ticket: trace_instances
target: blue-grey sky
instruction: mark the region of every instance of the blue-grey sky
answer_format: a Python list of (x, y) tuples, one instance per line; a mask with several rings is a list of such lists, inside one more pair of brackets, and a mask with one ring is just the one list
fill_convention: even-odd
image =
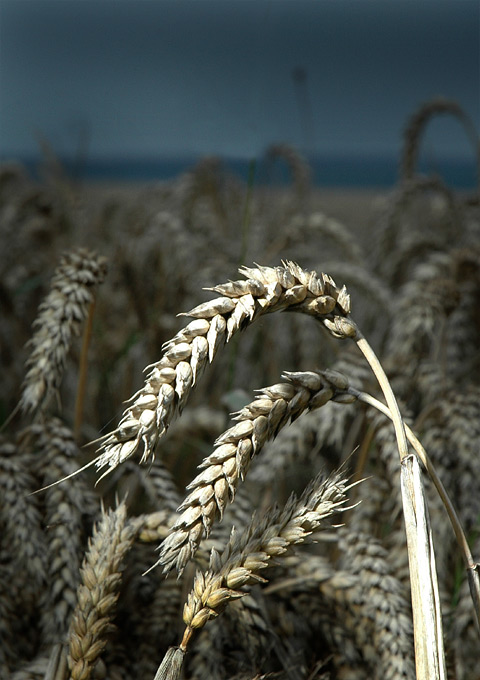
[[(480, 118), (480, 2), (474, 0), (193, 0), (0, 0), (0, 155), (12, 157), (38, 152), (38, 135), (47, 139), (59, 154), (73, 154), (81, 140), (88, 141), (89, 156), (153, 157), (183, 154), (219, 154), (248, 158), (259, 154), (272, 142), (284, 141), (310, 152), (342, 154), (397, 154), (405, 119), (422, 101), (440, 95), (458, 100), (477, 125)], [(445, 155), (466, 157), (472, 149), (455, 121), (440, 120), (432, 125), (426, 143)]]

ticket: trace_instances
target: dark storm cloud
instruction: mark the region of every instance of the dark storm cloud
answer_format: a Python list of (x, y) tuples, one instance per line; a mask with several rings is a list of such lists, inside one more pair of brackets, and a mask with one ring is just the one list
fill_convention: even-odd
[[(132, 155), (192, 152), (252, 156), (277, 139), (336, 152), (394, 151), (406, 116), (420, 102), (437, 94), (457, 99), (477, 121), (479, 114), (479, 5), (475, 2), (349, 0), (338, 1), (264, 0), (131, 1), (85, 0), (2, 0), (1, 7), (1, 90), (0, 117), (1, 151), (12, 154), (36, 150), (35, 132), (40, 132), (61, 151), (70, 151), (82, 130), (89, 136), (92, 155)], [(453, 125), (434, 142), (450, 153), (468, 152), (468, 145)]]

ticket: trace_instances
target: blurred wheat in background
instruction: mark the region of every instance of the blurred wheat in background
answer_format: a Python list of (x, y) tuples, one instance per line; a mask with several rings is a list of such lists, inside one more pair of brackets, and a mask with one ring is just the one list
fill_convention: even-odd
[[(458, 104), (438, 99), (423, 106), (407, 122), (398, 183), (391, 192), (366, 202), (362, 213), (327, 215), (307, 164), (294, 149), (279, 144), (268, 151), (269, 163), (286, 162), (292, 177), (290, 188), (246, 185), (210, 157), (173, 181), (136, 189), (81, 187), (50, 164), (42, 181), (34, 183), (18, 165), (0, 168), (1, 261), (0, 394), (0, 678), (20, 680), (246, 679), (420, 678), (417, 601), (410, 585), (431, 580), (406, 551), (404, 470), (412, 455), (424, 468), (421, 479), (432, 534), (441, 614), (435, 613), (439, 676), (460, 680), (480, 679), (475, 560), (480, 556), (480, 194), (453, 191), (436, 176), (420, 176), (415, 169), (423, 131), (433, 115), (457, 116), (472, 139), (474, 160), (480, 162), (478, 139)], [(402, 436), (412, 447), (402, 452)]]

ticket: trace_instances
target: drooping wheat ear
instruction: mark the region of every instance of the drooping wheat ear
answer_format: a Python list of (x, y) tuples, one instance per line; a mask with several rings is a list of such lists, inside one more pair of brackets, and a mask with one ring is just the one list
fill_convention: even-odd
[(296, 213), (286, 225), (284, 232), (276, 233), (274, 239), (270, 241), (267, 251), (267, 257), (274, 255), (283, 250), (284, 252), (295, 247), (296, 251), (311, 259), (311, 239), (322, 240), (322, 248), (329, 252), (331, 247), (344, 258), (346, 262), (359, 265), (364, 261), (364, 253), (355, 235), (348, 227), (338, 220), (322, 212), (316, 211), (306, 215)]
[(335, 327), (350, 312), (350, 298), (345, 288), (339, 289), (328, 275), (305, 271), (292, 261), (280, 267), (241, 268), (241, 272), (247, 279), (216, 286), (211, 289), (222, 296), (198, 306), (186, 314), (194, 319), (169, 342), (165, 345), (163, 358), (151, 366), (144, 386), (132, 398), (133, 403), (125, 411), (117, 429), (105, 437), (96, 462), (97, 469), (108, 467), (110, 471), (133, 454), (141, 452), (141, 463), (153, 456), (156, 444), (165, 433), (175, 414), (182, 411), (192, 388), (208, 362), (213, 360), (220, 346), (237, 332), (265, 313), (288, 310), (297, 311), (324, 319)]
[(116, 509), (104, 513), (102, 518), (95, 528), (81, 571), (82, 582), (77, 591), (77, 604), (72, 617), (69, 635), (68, 661), (71, 680), (89, 680), (96, 661), (107, 643), (106, 636), (112, 626), (111, 622), (113, 617), (121, 583), (122, 563), (135, 538), (135, 530), (132, 524), (126, 522), (126, 505), (122, 502)]
[(463, 127), (473, 146), (477, 168), (477, 177), (480, 178), (480, 147), (475, 125), (459, 104), (455, 101), (444, 98), (437, 98), (424, 103), (410, 116), (404, 134), (404, 144), (400, 164), (400, 178), (406, 181), (414, 176), (418, 160), (420, 141), (426, 125), (433, 116), (449, 114), (456, 118)]
[(42, 594), (41, 632), (44, 643), (51, 644), (63, 639), (68, 629), (70, 618), (76, 603), (76, 593), (79, 582), (79, 572), (86, 542), (85, 525), (99, 511), (99, 503), (90, 488), (84, 480), (68, 480), (59, 486), (54, 483), (59, 479), (67, 477), (76, 470), (79, 452), (72, 433), (59, 419), (53, 418), (41, 423), (33, 424), (22, 433), (22, 444), (32, 453), (32, 462), (36, 469), (40, 487), (47, 487), (41, 498), (43, 505), (45, 525), (49, 528), (46, 534), (48, 557), (47, 580), (53, 586)]
[(211, 554), (210, 569), (206, 572), (197, 572), (193, 586), (184, 608), (183, 619), (186, 626), (180, 646), (169, 653), (161, 664), (157, 677), (169, 677), (173, 680), (179, 676), (174, 674), (166, 675), (169, 669), (176, 669), (180, 672), (183, 656), (194, 633), (203, 627), (209, 619), (217, 617), (225, 608), (230, 601), (243, 597), (245, 593), (244, 586), (264, 580), (258, 573), (270, 565), (270, 559), (287, 555), (294, 545), (305, 542), (313, 532), (331, 526), (329, 521), (334, 513), (344, 511), (349, 487), (347, 479), (337, 471), (327, 478), (318, 474), (299, 499), (292, 496), (282, 511), (273, 509), (261, 519), (254, 519), (251, 525), (239, 537), (234, 530), (229, 543), (221, 556), (213, 549)]
[[(465, 214), (458, 197), (438, 177), (416, 177), (404, 182), (396, 188), (387, 204), (385, 212), (379, 222), (376, 241), (376, 263), (378, 271), (390, 282), (397, 284), (403, 281), (411, 269), (413, 264), (418, 263), (429, 252), (443, 248), (453, 241), (457, 242), (463, 238), (465, 230)], [(439, 226), (438, 214), (431, 229), (425, 230), (425, 216), (419, 221), (412, 209), (418, 199), (436, 196), (442, 199), (444, 205), (443, 218)]]
[(63, 255), (52, 280), (50, 292), (40, 306), (38, 315), (33, 325), (35, 332), (29, 343), (31, 353), (26, 363), (27, 372), (23, 384), (19, 407), (25, 413), (44, 415), (53, 397), (57, 395), (65, 367), (66, 359), (73, 337), (79, 333), (80, 324), (86, 317), (88, 309), (94, 298), (95, 287), (103, 281), (106, 273), (106, 259), (82, 248)]
[(167, 574), (174, 566), (181, 574), (187, 562), (191, 560), (204, 534), (209, 535), (216, 516), (222, 518), (225, 506), (233, 501), (238, 483), (245, 478), (252, 459), (262, 448), (267, 440), (271, 440), (289, 421), (293, 421), (304, 411), (320, 407), (332, 399), (354, 401), (344, 391), (348, 385), (347, 379), (342, 375), (333, 371), (285, 373), (286, 383), (281, 383), (262, 389), (257, 398), (235, 415), (237, 423), (217, 438), (215, 451), (201, 463), (202, 472), (186, 487), (192, 490), (178, 510), (182, 513), (173, 526), (170, 534), (162, 544), (158, 562)]
[(273, 144), (268, 148), (266, 154), (267, 160), (270, 164), (277, 159), (284, 159), (287, 164), (293, 179), (296, 197), (300, 199), (304, 198), (310, 186), (311, 180), (311, 169), (308, 163), (298, 150), (287, 144)]

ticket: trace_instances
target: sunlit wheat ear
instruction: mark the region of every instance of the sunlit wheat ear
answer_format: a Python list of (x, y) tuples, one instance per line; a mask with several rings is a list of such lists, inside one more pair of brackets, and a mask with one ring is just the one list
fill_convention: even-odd
[(244, 586), (264, 580), (260, 573), (270, 565), (272, 558), (276, 561), (288, 553), (294, 545), (305, 542), (313, 533), (331, 525), (330, 520), (335, 513), (345, 510), (349, 485), (344, 476), (337, 472), (328, 477), (316, 476), (299, 500), (292, 496), (283, 510), (272, 510), (261, 519), (254, 519), (252, 523), (240, 536), (234, 532), (221, 557), (216, 551), (212, 551), (209, 572), (197, 572), (193, 588), (184, 607), (183, 618), (186, 627), (178, 652), (170, 652), (170, 659), (165, 660), (160, 667), (163, 672), (178, 666), (178, 670), (168, 677), (174, 680), (179, 676), (181, 665), (180, 653), (184, 653), (194, 633), (203, 627), (209, 620), (219, 615), (231, 601), (243, 597), (245, 593)]
[(116, 509), (104, 513), (102, 518), (95, 528), (81, 571), (82, 582), (77, 591), (77, 604), (72, 617), (68, 639), (68, 662), (72, 680), (89, 680), (96, 661), (105, 647), (119, 593), (122, 577), (123, 561), (135, 538), (135, 530), (132, 524), (126, 523), (126, 506), (122, 502)]
[(311, 181), (311, 169), (305, 158), (301, 155), (297, 149), (287, 144), (273, 144), (267, 150), (266, 154), (268, 162), (272, 163), (278, 159), (282, 159), (286, 162), (292, 177), (295, 194), (298, 199), (304, 199), (307, 192), (310, 187)]
[(435, 115), (450, 115), (456, 118), (460, 122), (471, 141), (475, 160), (477, 164), (477, 178), (480, 179), (480, 146), (475, 125), (463, 109), (456, 101), (443, 98), (437, 98), (423, 103), (410, 117), (404, 132), (404, 142), (403, 151), (400, 162), (400, 175), (402, 180), (411, 179), (415, 174), (417, 167), (421, 139), (427, 124)]
[(23, 412), (44, 415), (53, 398), (57, 395), (64, 372), (67, 355), (73, 339), (79, 332), (81, 323), (86, 317), (89, 306), (94, 299), (95, 287), (103, 281), (106, 273), (106, 259), (84, 249), (78, 249), (63, 256), (51, 282), (51, 290), (40, 306), (38, 315), (33, 325), (35, 333), (29, 342), (31, 353), (26, 363), (27, 372), (23, 384), (19, 407)]
[(216, 517), (222, 517), (225, 507), (233, 501), (238, 484), (246, 477), (252, 458), (289, 422), (296, 419), (302, 412), (321, 407), (332, 399), (351, 401), (355, 399), (343, 394), (349, 383), (344, 376), (333, 371), (315, 372), (284, 373), (288, 381), (262, 389), (256, 399), (241, 410), (235, 417), (238, 422), (218, 438), (214, 452), (199, 465), (204, 470), (186, 487), (192, 490), (179, 508), (180, 516), (173, 526), (170, 534), (161, 546), (159, 562), (167, 573), (174, 567), (181, 573), (194, 554), (204, 534), (208, 537)]
[(276, 268), (265, 267), (245, 268), (240, 270), (246, 279), (215, 286), (212, 290), (221, 296), (196, 307), (185, 315), (194, 319), (171, 340), (165, 344), (163, 359), (148, 367), (149, 371), (144, 387), (131, 398), (132, 404), (125, 411), (117, 429), (105, 436), (96, 463), (97, 469), (108, 468), (107, 473), (132, 455), (139, 453), (143, 463), (153, 455), (157, 442), (164, 435), (174, 416), (184, 408), (190, 393), (207, 364), (213, 360), (219, 348), (239, 331), (264, 314), (287, 310), (296, 311), (330, 321), (348, 316), (350, 309), (350, 298), (345, 288), (339, 289), (328, 275), (305, 271), (294, 262), (287, 262)]

